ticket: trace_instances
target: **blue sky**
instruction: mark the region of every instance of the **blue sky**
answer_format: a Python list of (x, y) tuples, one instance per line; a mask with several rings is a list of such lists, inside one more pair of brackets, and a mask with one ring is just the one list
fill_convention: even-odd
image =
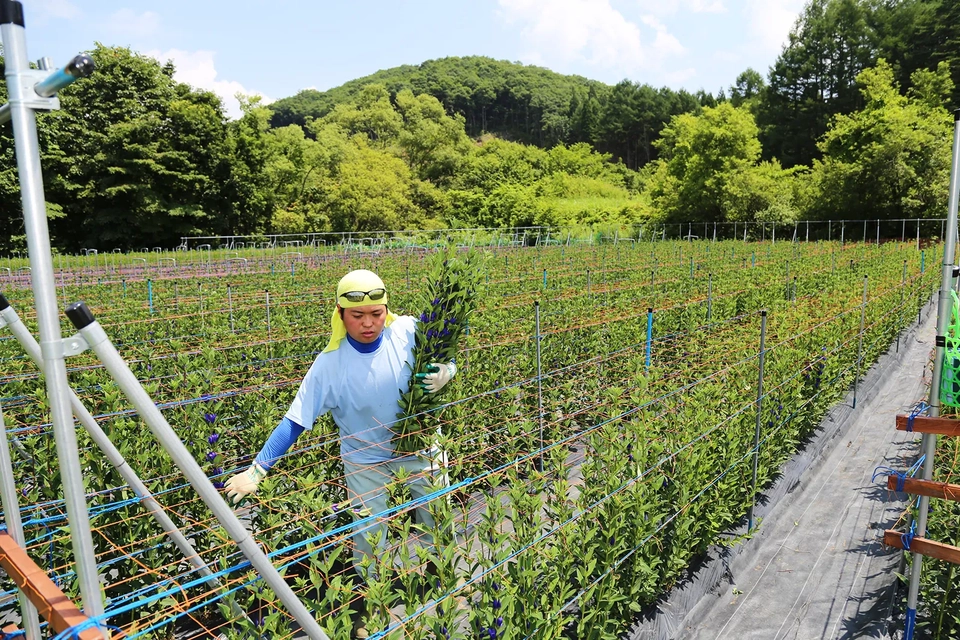
[(229, 114), (238, 115), (234, 93), (259, 94), (267, 101), (289, 96), (304, 88), (325, 90), (385, 68), (448, 56), (480, 55), (543, 66), (561, 73), (577, 74), (611, 84), (626, 79), (658, 86), (715, 92), (732, 84), (739, 73), (751, 66), (766, 75), (803, 5), (803, 0), (317, 0), (208, 0), (149, 2), (106, 0), (23, 0), (30, 59), (49, 55), (58, 66), (77, 52), (91, 48), (95, 42), (126, 47), (177, 64), (177, 79), (222, 95)]

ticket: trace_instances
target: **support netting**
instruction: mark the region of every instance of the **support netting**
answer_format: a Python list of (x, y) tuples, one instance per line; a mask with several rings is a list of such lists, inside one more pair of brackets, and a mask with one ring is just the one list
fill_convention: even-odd
[[(361, 607), (372, 637), (596, 637), (628, 628), (631, 619), (680, 582), (691, 563), (742, 521), (757, 492), (769, 485), (798, 443), (818, 426), (821, 416), (915, 318), (937, 284), (937, 270), (922, 267), (920, 252), (909, 241), (866, 244), (669, 241), (580, 245), (541, 242), (475, 246), (489, 254), (478, 308), (458, 359), (460, 371), (433, 415), (448, 462), (423, 499), (413, 499), (408, 478), (387, 485), (390, 507), (384, 512), (354, 514), (347, 500), (337, 432), (325, 417), (275, 466), (253, 498), (237, 509), (243, 522), (331, 638), (348, 638)], [(358, 267), (377, 271), (389, 289), (394, 312), (418, 315), (423, 306), (424, 258), (433, 248), (380, 244), (375, 251), (314, 246), (310, 252), (236, 247), (236, 255), (216, 255), (208, 249), (178, 252), (177, 263), (93, 268), (94, 255), (57, 272), (58, 294), (65, 300), (85, 300), (171, 425), (217, 487), (248, 464), (283, 416), (307, 368), (327, 341), (334, 286), (342, 274)], [(200, 555), (222, 589), (187, 561), (103, 454), (82, 431), (78, 435), (98, 566), (106, 597), (106, 614), (100, 622), (122, 629), (128, 637), (296, 637), (298, 628), (149, 433), (110, 377), (90, 352), (68, 360), (70, 383), (83, 403)], [(3, 412), (12, 447), (28, 551), (69, 596), (78, 594), (43, 384), (33, 364), (9, 333), (0, 338)], [(386, 550), (375, 561), (376, 579), (359, 581), (352, 564), (352, 534), (387, 523)], [(9, 288), (4, 293), (28, 326), (33, 320), (29, 289)], [(757, 395), (761, 308), (768, 310), (763, 398)], [(0, 605), (9, 620), (17, 619), (13, 585), (6, 584)], [(428, 508), (437, 524), (426, 531), (415, 519), (417, 508)], [(928, 247), (922, 260), (935, 265), (936, 247)], [(540, 332), (534, 322), (534, 301), (540, 304)], [(648, 308), (653, 309), (651, 339), (647, 339)], [(754, 442), (759, 400), (761, 436)]]

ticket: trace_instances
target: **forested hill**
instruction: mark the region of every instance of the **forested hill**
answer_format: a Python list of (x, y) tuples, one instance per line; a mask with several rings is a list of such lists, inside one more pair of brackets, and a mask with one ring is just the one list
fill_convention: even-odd
[[(542, 68), (477, 56), (445, 58), (383, 70), (324, 92), (309, 89), (269, 105), (273, 109), (272, 126), (280, 127), (323, 117), (338, 104), (353, 102), (363, 87), (373, 83), (384, 86), (393, 97), (403, 89), (437, 98), (448, 112), (463, 115), (467, 134), (475, 138), (487, 132), (501, 138), (546, 147), (561, 143), (589, 142), (599, 150), (610, 153), (634, 169), (656, 158), (653, 142), (666, 122), (674, 115), (695, 110), (703, 104), (715, 105), (714, 98), (702, 92), (695, 94), (625, 81), (615, 87), (574, 75), (564, 75)], [(647, 116), (642, 123), (630, 115), (640, 106)]]
[(579, 97), (608, 93), (610, 86), (578, 76), (563, 75), (543, 68), (496, 60), (486, 57), (472, 56), (468, 57), (450, 57), (427, 61), (419, 65), (405, 65), (379, 71), (371, 75), (353, 80), (324, 92), (309, 89), (273, 103), (272, 125), (304, 124), (307, 118), (319, 118), (327, 114), (337, 103), (352, 102), (364, 86), (373, 83), (383, 85), (394, 96), (403, 89), (436, 97), (449, 112), (464, 115), (467, 134), (476, 136), (485, 132), (520, 141), (538, 144), (550, 142), (545, 137), (567, 137), (571, 103)]

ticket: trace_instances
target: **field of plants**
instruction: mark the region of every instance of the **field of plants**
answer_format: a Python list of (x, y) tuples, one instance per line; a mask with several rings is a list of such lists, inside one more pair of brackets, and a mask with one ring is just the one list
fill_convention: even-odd
[[(902, 243), (696, 241), (475, 247), (485, 255), (484, 286), (457, 362), (461, 369), (434, 415), (449, 462), (449, 483), (434, 492), (436, 554), (416, 544), (420, 532), (407, 517), (415, 506), (401, 482), (391, 489), (389, 559), (396, 569), (363, 586), (350, 567), (350, 514), (334, 424), (326, 417), (304, 435), (239, 512), (331, 638), (348, 638), (360, 597), (369, 602), (371, 638), (614, 638), (684, 577), (691, 563), (743, 523), (752, 502), (755, 453), (757, 492), (770, 483), (780, 467), (875, 359), (890, 347), (939, 285), (940, 246)], [(290, 250), (266, 248), (54, 259), (61, 302), (85, 300), (153, 399), (217, 487), (249, 463), (287, 408), (302, 377), (327, 340), (335, 283), (349, 269), (370, 268), (386, 281), (394, 311), (418, 315), (427, 308), (424, 261), (435, 246), (350, 246)], [(213, 590), (168, 539), (112, 465), (81, 429), (78, 433), (97, 558), (107, 600), (105, 621), (133, 638), (295, 636), (296, 626), (151, 436), (94, 355), (87, 352), (68, 359), (69, 379), (77, 394), (226, 588)], [(29, 552), (69, 595), (77, 594), (56, 455), (42, 381), (17, 341), (5, 332), (0, 339), (0, 390)], [(28, 325), (34, 325), (26, 271), (12, 263), (4, 294)], [(761, 324), (766, 324), (762, 398), (758, 398)], [(17, 606), (13, 584), (4, 582), (2, 606), (11, 613)], [(437, 572), (423, 577), (429, 559)]]

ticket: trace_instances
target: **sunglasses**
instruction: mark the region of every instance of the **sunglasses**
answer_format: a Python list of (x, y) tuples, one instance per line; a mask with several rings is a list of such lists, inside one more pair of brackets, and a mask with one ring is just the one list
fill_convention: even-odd
[(365, 297), (372, 301), (381, 300), (386, 294), (386, 290), (383, 288), (376, 288), (369, 291), (351, 291), (343, 293), (338, 296), (344, 298), (350, 302), (355, 303), (363, 301)]

